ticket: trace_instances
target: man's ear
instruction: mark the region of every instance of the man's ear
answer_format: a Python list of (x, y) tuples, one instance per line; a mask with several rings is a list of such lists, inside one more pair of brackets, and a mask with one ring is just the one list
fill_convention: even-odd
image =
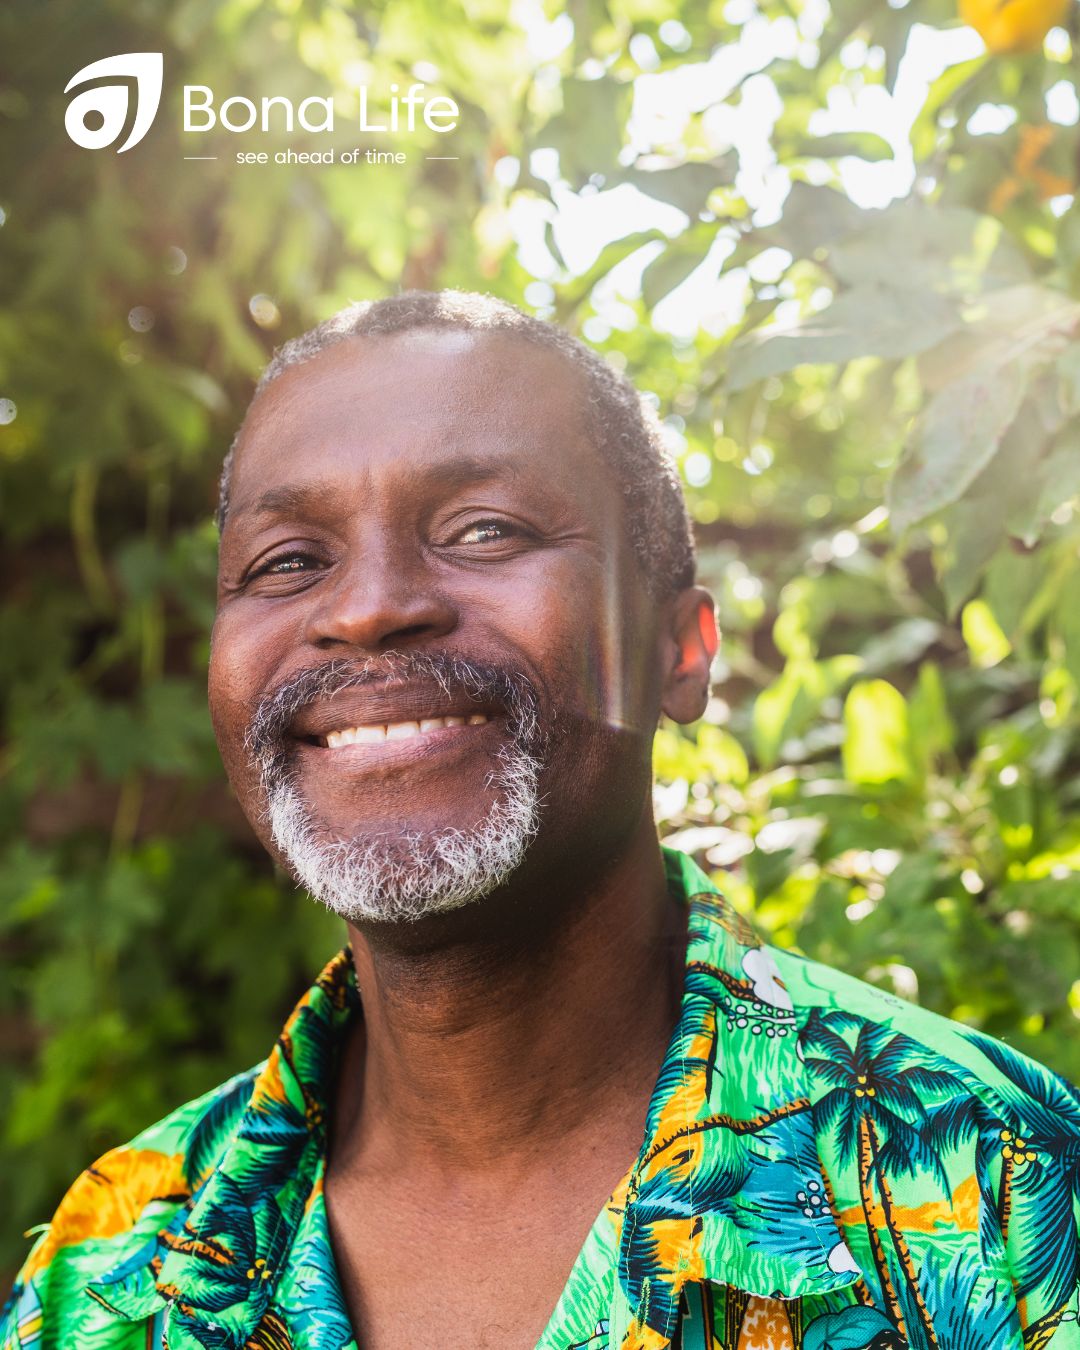
[(693, 586), (680, 591), (669, 603), (669, 628), (664, 641), (665, 665), (661, 702), (662, 712), (678, 723), (687, 724), (699, 719), (704, 713), (710, 690), (710, 667), (719, 645), (714, 603), (710, 594), (701, 587)]

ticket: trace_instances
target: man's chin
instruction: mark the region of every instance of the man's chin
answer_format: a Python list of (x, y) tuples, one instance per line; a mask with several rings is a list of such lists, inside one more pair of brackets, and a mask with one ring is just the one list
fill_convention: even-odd
[(270, 794), (268, 816), (275, 850), (299, 882), (328, 908), (350, 921), (414, 922), (430, 915), (448, 912), (483, 898), (505, 882), (522, 863), (539, 822), (535, 774), (524, 773), (492, 802), (478, 823), (470, 827), (412, 828), (399, 822), (397, 830), (351, 837), (336, 833), (321, 822), (296, 789), (285, 785)]
[(415, 844), (425, 841), (433, 842), (446, 835), (471, 833), (482, 826), (484, 817), (483, 811), (447, 813), (439, 815), (405, 816), (385, 821), (365, 819), (362, 828), (358, 828), (355, 821), (339, 820), (336, 814), (326, 813), (308, 808), (307, 816), (309, 836), (323, 848), (346, 851), (357, 855), (369, 853), (380, 856), (408, 858), (412, 856)]

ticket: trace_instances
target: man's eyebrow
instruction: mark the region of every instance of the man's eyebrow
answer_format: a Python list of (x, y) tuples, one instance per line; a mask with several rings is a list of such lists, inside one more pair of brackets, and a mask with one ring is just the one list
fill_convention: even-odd
[(466, 456), (456, 456), (432, 465), (423, 471), (421, 477), (438, 485), (453, 486), (464, 486), (474, 483), (518, 477), (520, 470), (512, 461)]
[(311, 503), (321, 498), (325, 500), (326, 495), (332, 490), (328, 483), (315, 482), (302, 485), (286, 484), (266, 490), (250, 505), (240, 507), (237, 514), (250, 515), (278, 515), (302, 513)]
[[(236, 511), (236, 515), (301, 515), (315, 503), (326, 501), (340, 491), (340, 483), (319, 480), (301, 484), (285, 484), (267, 489), (249, 505), (243, 504)], [(519, 471), (517, 466), (506, 460), (485, 459), (467, 456), (456, 456), (428, 466), (417, 473), (418, 480), (438, 486), (453, 487), (516, 477)]]

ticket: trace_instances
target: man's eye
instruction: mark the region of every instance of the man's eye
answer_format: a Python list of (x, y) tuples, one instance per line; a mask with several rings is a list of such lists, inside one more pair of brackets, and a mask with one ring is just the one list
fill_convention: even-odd
[(252, 573), (252, 577), (257, 577), (265, 575), (278, 576), (304, 573), (310, 570), (315, 561), (308, 553), (288, 553), (271, 558)]
[(459, 544), (487, 544), (525, 536), (527, 532), (524, 528), (509, 521), (499, 520), (481, 520), (467, 527), (456, 539)]

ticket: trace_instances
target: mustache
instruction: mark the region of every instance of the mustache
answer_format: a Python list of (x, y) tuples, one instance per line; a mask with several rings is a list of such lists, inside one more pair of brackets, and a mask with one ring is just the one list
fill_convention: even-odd
[(485, 663), (454, 655), (434, 653), (392, 653), (361, 659), (336, 659), (297, 671), (268, 691), (260, 700), (250, 720), (245, 739), (246, 748), (265, 774), (284, 767), (290, 752), (288, 729), (298, 714), (309, 705), (350, 689), (373, 685), (400, 685), (414, 680), (438, 684), (449, 699), (457, 695), (498, 708), (505, 717), (508, 735), (521, 749), (532, 755), (541, 755), (550, 737), (542, 725), (540, 700), (535, 684), (525, 672), (514, 665)]

